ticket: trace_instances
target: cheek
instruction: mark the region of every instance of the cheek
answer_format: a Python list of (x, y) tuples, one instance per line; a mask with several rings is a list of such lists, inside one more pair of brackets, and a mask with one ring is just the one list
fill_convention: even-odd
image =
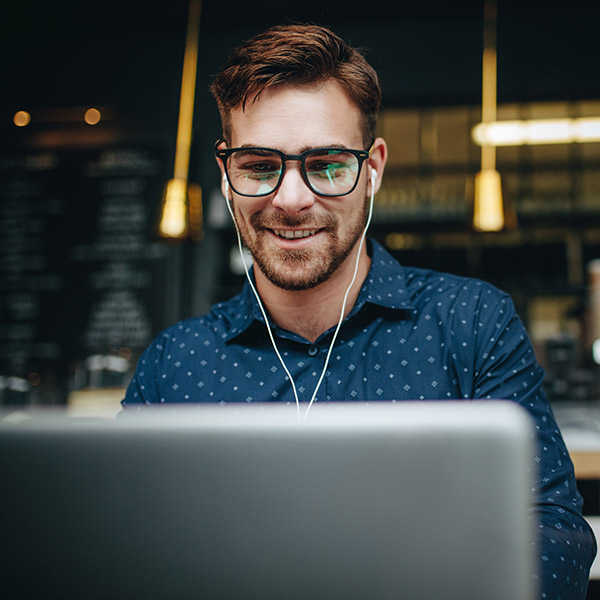
[(245, 198), (233, 198), (234, 194), (231, 194), (231, 205), (238, 224), (242, 224), (246, 230), (252, 225), (253, 218), (260, 213), (262, 207), (256, 206)]
[(359, 191), (358, 188), (347, 200), (340, 211), (338, 211), (337, 218), (341, 226), (351, 226), (364, 217), (365, 212), (368, 208), (370, 200), (370, 195), (366, 194), (366, 190)]

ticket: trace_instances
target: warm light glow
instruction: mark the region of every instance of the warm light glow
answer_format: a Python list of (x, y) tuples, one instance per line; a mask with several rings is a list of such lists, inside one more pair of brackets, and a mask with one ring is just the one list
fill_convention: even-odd
[[(476, 174), (473, 217), (473, 226), (476, 231), (501, 231), (504, 227), (504, 215), (500, 175), (496, 169), (496, 147), (486, 142), (482, 143), (481, 154), (481, 170)], [(496, 23), (497, 11), (496, 0), (484, 0), (484, 18), (483, 39), (484, 45), (482, 65), (482, 122), (487, 125), (496, 122), (497, 114), (497, 62), (496, 39)]]
[(95, 108), (90, 108), (84, 113), (84, 118), (85, 122), (89, 125), (95, 125), (99, 123), (102, 117), (102, 116), (99, 110)]
[(403, 249), (406, 245), (406, 235), (399, 233), (391, 233), (386, 236), (385, 242), (387, 247), (393, 250), (398, 250)]
[(28, 376), (28, 381), (31, 386), (37, 386), (41, 384), (41, 376), (36, 372), (31, 372)]
[(162, 212), (159, 228), (160, 235), (167, 238), (181, 238), (186, 236), (188, 231), (187, 204), (187, 181), (182, 179), (171, 179), (167, 184), (164, 192)]
[(117, 353), (120, 358), (127, 360), (131, 360), (132, 356), (132, 352), (130, 348), (126, 347), (123, 347), (119, 348), (118, 353)]
[(179, 113), (174, 170), (174, 178), (188, 179), (188, 175), (191, 145), (197, 71), (200, 20), (202, 4), (202, 0), (189, 0), (188, 19), (181, 86)]
[(473, 128), (472, 135), (474, 141), (480, 145), (502, 146), (515, 145), (600, 142), (600, 117), (590, 117), (588, 118), (573, 118), (532, 120), (496, 121), (488, 123), (480, 123)]
[(200, 185), (195, 183), (190, 183), (188, 186), (188, 211), (190, 236), (193, 241), (200, 241), (203, 237), (203, 218), (202, 195), (202, 190)]
[(499, 231), (503, 229), (504, 225), (504, 217), (500, 174), (495, 170), (487, 169), (481, 171), (476, 174), (475, 183), (475, 194), (473, 224), (475, 228), (480, 231)]
[(385, 241), (387, 247), (393, 250), (399, 250), (411, 248), (415, 246), (414, 236), (407, 234), (394, 232), (396, 233), (391, 233), (386, 236)]
[(193, 122), (198, 55), (199, 33), (202, 0), (190, 0), (183, 67), (173, 178), (166, 185), (164, 194), (162, 215), (159, 227), (159, 234), (166, 238), (184, 238), (191, 233), (192, 239), (199, 240), (202, 236), (202, 209), (201, 188), (195, 184), (188, 185), (189, 166), (193, 128)]
[(13, 122), (16, 126), (21, 127), (27, 126), (31, 121), (31, 114), (26, 111), (21, 110), (21, 111), (16, 112), (13, 118)]

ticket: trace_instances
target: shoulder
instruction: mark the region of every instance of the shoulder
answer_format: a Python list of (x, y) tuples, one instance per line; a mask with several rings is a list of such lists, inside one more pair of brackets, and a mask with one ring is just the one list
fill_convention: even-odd
[(195, 348), (223, 343), (249, 322), (252, 318), (252, 310), (241, 293), (228, 300), (214, 304), (207, 314), (182, 320), (162, 330), (154, 339), (149, 347), (149, 351), (162, 352), (173, 349), (183, 350), (188, 347)]
[(508, 294), (493, 285), (481, 279), (430, 269), (404, 265), (396, 257), (392, 255), (380, 244), (374, 240), (370, 240), (373, 260), (371, 275), (378, 277), (382, 282), (385, 278), (400, 283), (400, 288), (406, 292), (411, 299), (420, 298), (436, 298), (442, 296), (460, 296), (504, 298), (508, 298)]
[[(520, 320), (513, 302), (509, 294), (484, 280), (423, 269), (410, 268), (407, 274), (407, 285), (412, 303), (422, 318), (433, 318), (436, 322), (446, 324), (453, 332), (462, 336), (475, 335), (489, 339), (495, 339), (498, 331), (503, 330), (511, 323)], [(512, 330), (522, 335), (520, 325)]]
[(509, 294), (486, 281), (481, 279), (428, 269), (413, 267), (403, 267), (405, 275), (407, 288), (412, 298), (425, 294), (433, 297), (442, 296), (481, 299), (489, 298), (494, 299), (508, 298)]
[(482, 279), (419, 267), (404, 265), (376, 242), (372, 242), (372, 270), (370, 275), (373, 285), (377, 284), (377, 291), (388, 292), (387, 296), (394, 297), (395, 307), (413, 309), (420, 316), (444, 316), (446, 322), (450, 318), (459, 317), (471, 321), (475, 315), (506, 313), (514, 313), (514, 306), (509, 294), (490, 283)]

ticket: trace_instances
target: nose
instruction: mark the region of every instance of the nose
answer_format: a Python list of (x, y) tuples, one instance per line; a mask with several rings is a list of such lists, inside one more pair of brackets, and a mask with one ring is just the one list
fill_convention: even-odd
[(288, 163), (283, 179), (273, 198), (272, 202), (273, 206), (291, 215), (295, 215), (311, 207), (314, 203), (315, 199), (313, 194), (306, 184), (302, 176), (299, 163), (293, 164)]

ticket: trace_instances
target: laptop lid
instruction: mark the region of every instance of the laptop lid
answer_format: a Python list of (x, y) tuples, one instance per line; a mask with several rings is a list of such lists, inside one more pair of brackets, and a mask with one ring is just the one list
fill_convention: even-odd
[(532, 597), (532, 528), (528, 520), (531, 425), (525, 412), (508, 402), (395, 403), (314, 405), (305, 421), (300, 423), (294, 407), (274, 405), (201, 406), (128, 414), (114, 421), (78, 420), (40, 414), (17, 425), (0, 425), (2, 583), (9, 597), (113, 598), (318, 599), (527, 599)]

